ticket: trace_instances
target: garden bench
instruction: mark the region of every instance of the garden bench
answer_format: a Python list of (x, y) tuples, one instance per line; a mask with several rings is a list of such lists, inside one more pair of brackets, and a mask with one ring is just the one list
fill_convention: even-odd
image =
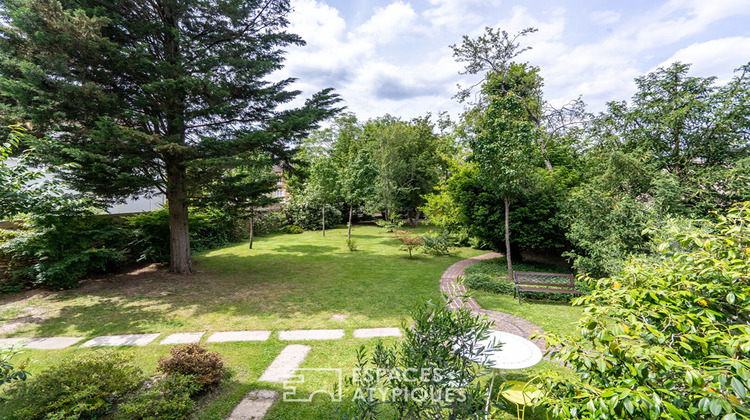
[(521, 305), (521, 292), (567, 293), (572, 294), (582, 294), (582, 292), (575, 289), (575, 283), (573, 274), (550, 273), (530, 272), (525, 272), (513, 271), (513, 279), (515, 287), (515, 292)]

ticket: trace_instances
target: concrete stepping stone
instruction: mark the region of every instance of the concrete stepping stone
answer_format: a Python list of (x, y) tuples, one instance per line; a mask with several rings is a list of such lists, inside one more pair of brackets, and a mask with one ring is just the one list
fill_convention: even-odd
[(233, 410), (227, 419), (228, 420), (259, 420), (263, 418), (268, 410), (279, 398), (278, 392), (270, 390), (255, 390), (248, 393), (238, 405)]
[(176, 344), (186, 344), (195, 343), (199, 342), (201, 338), (206, 332), (193, 332), (191, 333), (178, 333), (172, 334), (168, 336), (163, 340), (159, 344), (161, 345)]
[(29, 339), (23, 338), (3, 338), (5, 339), (0, 339), (0, 347), (5, 347), (16, 346), (20, 343)]
[(260, 381), (281, 383), (290, 379), (305, 359), (311, 348), (310, 346), (294, 344), (286, 346), (274, 360), (261, 376)]
[(82, 344), (81, 347), (108, 346), (145, 346), (158, 337), (161, 333), (156, 333), (154, 334), (119, 335), (107, 336), (102, 336), (96, 337)]
[(0, 339), (0, 346), (20, 346), (25, 348), (34, 349), (50, 350), (55, 349), (63, 349), (75, 344), (82, 340), (84, 337), (50, 337), (48, 338), (18, 338)]
[(364, 338), (387, 337), (398, 337), (402, 336), (401, 330), (398, 328), (365, 328), (363, 329), (358, 329), (354, 330), (353, 335), (356, 338)]
[(225, 342), (248, 341), (266, 341), (270, 337), (271, 331), (230, 331), (226, 332), (217, 332), (212, 334), (206, 341), (209, 342)]
[(344, 330), (340, 329), (331, 329), (327, 330), (323, 329), (319, 329), (315, 330), (301, 330), (279, 331), (279, 339), (285, 341), (319, 340), (326, 340), (339, 339), (344, 337)]

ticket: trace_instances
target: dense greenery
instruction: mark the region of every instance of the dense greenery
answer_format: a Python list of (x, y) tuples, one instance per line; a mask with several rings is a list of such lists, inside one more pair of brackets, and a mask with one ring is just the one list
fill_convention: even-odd
[(594, 281), (594, 289), (590, 295), (577, 299), (576, 304), (586, 306), (586, 311), (579, 324), (582, 335), (578, 337), (549, 336), (552, 358), (575, 369), (579, 379), (560, 378), (553, 374), (542, 380), (546, 391), (545, 404), (559, 418), (712, 418), (735, 419), (749, 417), (747, 390), (750, 386), (750, 317), (750, 256), (748, 240), (750, 236), (750, 201), (716, 215), (716, 222), (702, 221), (691, 222), (675, 221), (649, 233), (654, 237), (652, 254), (633, 259), (616, 275)]
[[(337, 97), (328, 89), (314, 94), (301, 108), (276, 109), (294, 99), (300, 92), (288, 90), (293, 78), (270, 83), (268, 76), (282, 66), (284, 47), (305, 44), (301, 38), (285, 31), (290, 5), (288, 1), (256, 2), (207, 2), (199, 0), (161, 0), (145, 2), (82, 0), (78, 1), (12, 0), (3, 2), (0, 47), (0, 96), (4, 113), (21, 120), (33, 122), (36, 132), (54, 131), (56, 141), (37, 145), (45, 151), (37, 156), (80, 190), (115, 200), (158, 191), (166, 195), (170, 214), (170, 262), (173, 272), (192, 273), (188, 223), (189, 191), (212, 192), (202, 187), (213, 180), (245, 186), (253, 178), (226, 176), (239, 168), (247, 168), (260, 154), (275, 162), (289, 157), (294, 143), (323, 120), (334, 114)], [(62, 166), (74, 162), (77, 166)]]

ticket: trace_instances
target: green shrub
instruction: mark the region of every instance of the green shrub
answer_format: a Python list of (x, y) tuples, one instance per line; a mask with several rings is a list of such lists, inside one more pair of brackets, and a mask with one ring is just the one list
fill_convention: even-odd
[(65, 419), (96, 418), (107, 413), (114, 404), (125, 395), (137, 388), (142, 374), (141, 370), (129, 363), (133, 356), (114, 350), (100, 350), (78, 355), (38, 374), (23, 382), (19, 382), (9, 387), (5, 395), (7, 399), (0, 410), (0, 417), (10, 419)]
[(288, 225), (283, 228), (284, 233), (291, 234), (299, 234), (303, 233), (303, 229), (299, 226), (295, 225)]
[[(294, 224), (306, 230), (322, 230), (322, 205), (319, 201), (303, 196), (293, 196), (289, 202), (285, 205), (284, 211), (290, 221)], [(326, 204), (325, 209), (326, 227), (332, 227), (341, 224), (343, 220), (341, 211), (335, 206), (330, 204)]]
[(352, 238), (348, 238), (350, 239), (346, 239), (345, 243), (346, 243), (348, 249), (352, 252), (357, 251), (358, 247), (356, 239)]
[[(351, 388), (345, 401), (352, 401), (352, 405), (344, 404), (341, 408), (341, 418), (380, 418), (378, 414), (390, 411), (400, 414), (399, 418), (418, 419), (478, 419), (485, 418), (488, 413), (484, 411), (487, 392), (479, 380), (491, 371), (479, 363), (466, 363), (469, 359), (481, 362), (484, 356), (480, 354), (481, 349), (475, 345), (477, 341), (488, 337), (491, 321), (475, 316), (465, 307), (453, 311), (444, 304), (436, 305), (428, 302), (419, 306), (412, 314), (413, 323), (404, 326), (404, 339), (388, 348), (381, 341), (368, 353), (363, 345), (357, 355), (356, 375), (345, 381)], [(381, 390), (398, 390), (400, 393), (388, 392), (385, 397), (380, 395)], [(426, 394), (427, 398), (410, 398)]]
[(189, 375), (193, 377), (195, 381), (199, 386), (198, 391), (203, 392), (214, 386), (218, 385), (224, 376), (224, 369), (222, 357), (217, 353), (211, 353), (197, 343), (173, 347), (170, 350), (170, 356), (159, 359), (157, 370), (168, 375)]
[(11, 347), (9, 348), (4, 348), (0, 349), (0, 386), (17, 381), (23, 381), (27, 379), (29, 373), (25, 371), (26, 363), (25, 361), (20, 364), (11, 363), (11, 359), (21, 352)]
[(178, 420), (190, 417), (195, 408), (195, 402), (191, 399), (191, 395), (199, 391), (200, 385), (196, 383), (195, 378), (191, 376), (179, 375), (170, 375), (161, 379), (151, 387), (143, 387), (125, 401), (119, 405), (115, 415), (115, 419), (140, 420)]
[(448, 230), (444, 230), (436, 236), (428, 235), (421, 236), (424, 243), (422, 250), (422, 252), (433, 255), (449, 255), (450, 249), (453, 245)]
[[(131, 253), (137, 256), (137, 261), (143, 261), (164, 263), (169, 262), (170, 252), (169, 217), (168, 210), (162, 209), (132, 216), (127, 219), (127, 224), (133, 232), (133, 238), (130, 244)], [(189, 222), (191, 251), (199, 252), (242, 240), (243, 233), (238, 220), (226, 213), (215, 209), (203, 209), (189, 213)]]
[(280, 212), (267, 212), (260, 215), (254, 219), (254, 234), (259, 236), (274, 233), (280, 232), (284, 226), (288, 225), (288, 221), (284, 213)]
[(382, 219), (375, 222), (376, 225), (382, 228), (389, 233), (394, 232), (398, 229), (402, 227), (404, 223), (400, 220), (400, 216), (394, 215), (391, 221), (386, 220)]
[(16, 283), (27, 280), (36, 285), (59, 289), (75, 287), (80, 279), (89, 274), (108, 272), (119, 269), (126, 260), (127, 235), (122, 232), (120, 221), (114, 218), (97, 216), (82, 211), (69, 214), (51, 214), (31, 217), (23, 223), (24, 230), (15, 231), (15, 236), (0, 245), (0, 252), (10, 254), (13, 262), (24, 260), (30, 264), (13, 272), (13, 278)]

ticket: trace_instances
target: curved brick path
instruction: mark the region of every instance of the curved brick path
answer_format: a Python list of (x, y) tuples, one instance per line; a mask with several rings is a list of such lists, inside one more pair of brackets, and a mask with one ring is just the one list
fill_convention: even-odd
[[(502, 312), (483, 309), (479, 306), (475, 299), (471, 298), (463, 302), (463, 306), (468, 308), (473, 312), (487, 316), (493, 323), (493, 329), (517, 335), (528, 339), (533, 333), (544, 333), (543, 329), (538, 325), (520, 317)], [(488, 253), (479, 256), (462, 260), (457, 262), (449, 267), (443, 274), (440, 280), (440, 289), (450, 296), (456, 296), (456, 294), (465, 294), (467, 290), (464, 285), (457, 285), (457, 278), (464, 275), (464, 268), (481, 260), (503, 257), (503, 254), (497, 253)], [(544, 339), (539, 338), (532, 341), (544, 352), (546, 351)], [(451, 308), (457, 308), (461, 306), (461, 302), (453, 300), (450, 305)]]

